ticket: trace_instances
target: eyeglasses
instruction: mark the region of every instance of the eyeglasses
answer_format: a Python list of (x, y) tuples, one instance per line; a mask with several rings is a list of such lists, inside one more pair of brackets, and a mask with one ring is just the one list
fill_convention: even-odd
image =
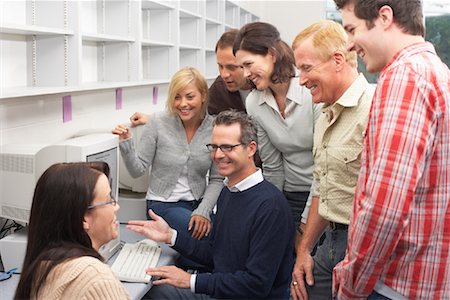
[(207, 144), (206, 146), (210, 152), (213, 152), (219, 149), (223, 152), (230, 152), (234, 149), (233, 148), (244, 144), (240, 143), (238, 144), (233, 145), (225, 144), (221, 145), (211, 144)]
[(96, 204), (90, 205), (89, 204), (88, 209), (92, 209), (98, 207), (107, 205), (112, 204), (114, 207), (117, 203), (117, 200), (112, 196), (111, 195), (111, 200), (109, 201), (104, 202)]
[(19, 274), (15, 272), (17, 271), (17, 268), (13, 268), (6, 272), (0, 272), (0, 281), (3, 281), (9, 279), (14, 274)]

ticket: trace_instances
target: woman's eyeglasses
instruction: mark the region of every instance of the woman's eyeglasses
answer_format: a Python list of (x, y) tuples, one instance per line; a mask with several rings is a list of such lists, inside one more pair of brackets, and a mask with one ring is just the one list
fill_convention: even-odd
[(3, 281), (9, 279), (14, 274), (19, 274), (15, 272), (18, 270), (16, 269), (18, 268), (13, 268), (8, 271), (4, 272), (0, 272), (0, 281)]
[(109, 201), (104, 202), (96, 204), (89, 205), (88, 208), (89, 209), (93, 209), (93, 208), (107, 205), (112, 204), (114, 207), (117, 203), (116, 199), (112, 196), (111, 195), (111, 200)]

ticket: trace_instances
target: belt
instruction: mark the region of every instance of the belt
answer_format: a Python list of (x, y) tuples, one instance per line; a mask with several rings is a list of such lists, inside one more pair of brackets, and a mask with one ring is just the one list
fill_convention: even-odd
[(330, 221), (330, 223), (329, 221), (330, 227), (333, 231), (338, 230), (348, 230), (348, 225), (346, 224), (338, 223)]

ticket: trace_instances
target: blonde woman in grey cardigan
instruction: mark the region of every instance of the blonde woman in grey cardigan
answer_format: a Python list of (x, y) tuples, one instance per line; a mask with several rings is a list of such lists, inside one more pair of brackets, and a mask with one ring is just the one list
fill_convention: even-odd
[(182, 231), (190, 230), (193, 238), (200, 239), (208, 235), (211, 229), (211, 214), (223, 185), (223, 178), (219, 175), (206, 146), (211, 140), (213, 118), (206, 113), (208, 93), (207, 83), (199, 71), (193, 68), (181, 68), (171, 79), (166, 107), (167, 111), (159, 113), (153, 115), (145, 126), (138, 149), (134, 148), (129, 128), (123, 125), (118, 125), (112, 132), (120, 137), (120, 150), (126, 166), (130, 174), (135, 177), (141, 176), (151, 167), (149, 188), (146, 195), (147, 203), (147, 210), (151, 209), (158, 215), (164, 218), (172, 228)]

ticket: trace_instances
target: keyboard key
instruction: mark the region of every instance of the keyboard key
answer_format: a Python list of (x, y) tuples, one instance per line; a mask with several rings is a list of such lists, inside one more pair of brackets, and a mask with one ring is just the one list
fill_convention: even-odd
[(137, 243), (126, 243), (123, 247), (111, 268), (116, 275), (121, 281), (134, 282), (142, 282), (147, 283), (151, 281), (151, 276), (146, 273), (145, 270), (150, 267), (156, 267), (161, 253), (161, 249), (156, 242), (148, 239), (145, 239)]

